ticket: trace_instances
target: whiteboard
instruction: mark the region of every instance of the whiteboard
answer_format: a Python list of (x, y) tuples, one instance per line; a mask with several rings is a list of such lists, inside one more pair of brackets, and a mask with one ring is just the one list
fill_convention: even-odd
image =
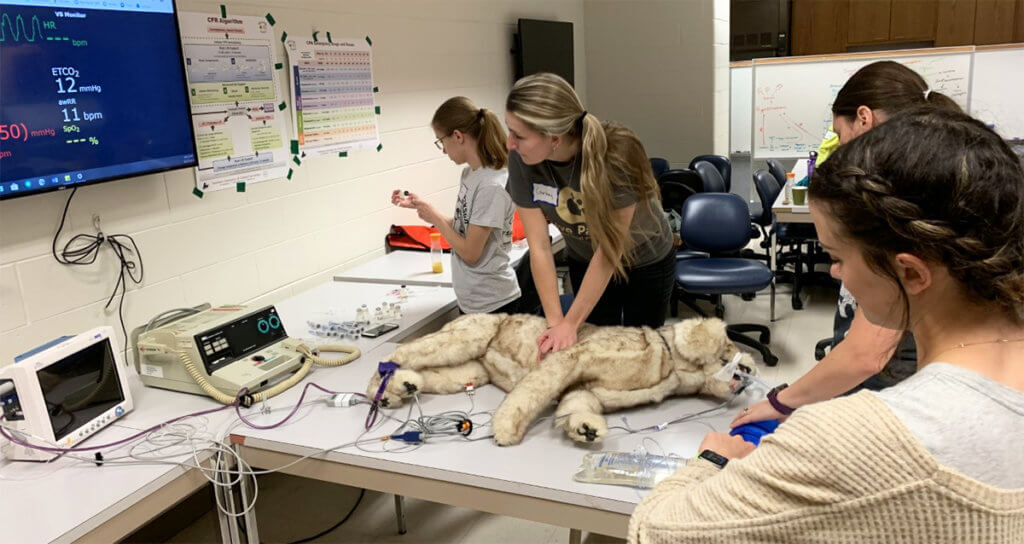
[[(850, 76), (864, 65), (887, 58), (879, 56), (784, 63), (754, 61), (752, 110), (753, 120), (753, 154), (755, 158), (773, 158), (804, 157), (808, 151), (816, 150), (832, 121), (831, 105), (838, 92)], [(918, 72), (932, 88), (949, 96), (966, 110), (968, 105), (972, 55), (970, 51), (953, 53), (922, 54), (910, 56), (895, 56), (890, 59), (904, 64)]]
[(751, 129), (753, 92), (752, 81), (753, 67), (749, 66), (730, 67), (730, 153), (749, 153), (751, 149)]
[(977, 50), (974, 55), (974, 63), (971, 94), (969, 111), (971, 115), (992, 126), (999, 135), (1007, 140), (1024, 139), (1024, 108), (1020, 99), (1024, 85), (1024, 48), (1010, 49)]

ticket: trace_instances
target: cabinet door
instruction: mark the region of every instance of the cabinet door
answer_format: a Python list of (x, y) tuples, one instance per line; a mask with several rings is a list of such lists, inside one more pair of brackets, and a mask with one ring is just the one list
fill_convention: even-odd
[(975, 34), (974, 43), (978, 45), (1004, 43), (1013, 42), (1016, 0), (978, 0), (977, 5), (975, 23)]
[(839, 53), (845, 52), (846, 48), (849, 10), (847, 0), (794, 0), (792, 6), (792, 55), (805, 55)]
[(1015, 21), (1014, 42), (1024, 42), (1024, 0), (1017, 0), (1016, 5)]
[(890, 41), (918, 41), (933, 40), (935, 36), (935, 30), (937, 6), (937, 0), (891, 0)]
[(939, 47), (944, 46), (967, 45), (974, 43), (975, 12), (977, 0), (939, 0), (937, 11), (937, 16), (935, 45)]
[(889, 41), (890, 27), (891, 0), (856, 0), (849, 3), (849, 20), (848, 43), (853, 44), (863, 44)]

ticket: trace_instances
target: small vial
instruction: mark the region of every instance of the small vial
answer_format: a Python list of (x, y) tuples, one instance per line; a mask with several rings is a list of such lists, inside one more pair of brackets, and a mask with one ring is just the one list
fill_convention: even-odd
[(430, 247), (431, 267), (432, 273), (439, 274), (443, 272), (442, 256), (441, 237), (440, 233), (435, 232), (430, 234)]
[(790, 205), (792, 201), (792, 188), (795, 181), (795, 174), (792, 172), (786, 172), (786, 184), (784, 188), (783, 187), (784, 194), (782, 203), (785, 205)]
[(399, 293), (399, 298), (400, 302), (406, 302), (409, 294), (409, 291), (406, 285), (402, 284), (400, 288)]

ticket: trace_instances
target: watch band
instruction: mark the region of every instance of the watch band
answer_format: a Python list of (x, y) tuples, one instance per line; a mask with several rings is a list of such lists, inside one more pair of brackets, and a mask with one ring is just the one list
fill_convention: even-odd
[(706, 460), (718, 466), (720, 469), (725, 467), (729, 459), (709, 449), (704, 449), (698, 456), (698, 457)]
[(796, 409), (787, 405), (778, 400), (777, 396), (779, 392), (788, 387), (788, 384), (784, 383), (775, 387), (768, 392), (766, 397), (771, 406), (778, 412), (786, 416), (791, 415)]

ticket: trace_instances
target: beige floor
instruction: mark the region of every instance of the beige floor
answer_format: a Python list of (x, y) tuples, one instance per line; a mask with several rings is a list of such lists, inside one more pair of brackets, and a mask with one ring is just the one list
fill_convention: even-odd
[[(563, 528), (406, 498), (407, 535), (397, 535), (393, 496), (368, 491), (352, 518), (343, 526), (315, 542), (378, 543), (402, 542), (407, 543), (495, 544), (510, 543), (568, 543), (569, 530)], [(260, 476), (260, 491), (257, 512), (261, 541), (270, 543), (296, 540), (319, 532), (343, 517), (359, 494), (356, 489), (283, 475)], [(818, 340), (830, 335), (835, 304), (835, 292), (824, 289), (805, 290), (805, 309), (795, 312), (790, 306), (787, 286), (781, 286), (777, 302), (777, 321), (772, 324), (772, 350), (781, 358), (778, 367), (761, 369), (762, 375), (770, 382), (791, 382), (814, 364), (813, 347)], [(746, 302), (737, 297), (726, 297), (726, 321), (734, 323), (768, 323), (768, 294), (764, 291), (754, 301)], [(214, 543), (219, 541), (216, 517), (212, 511), (171, 538), (170, 543)], [(583, 541), (592, 544), (623, 542), (618, 539), (586, 533)]]

